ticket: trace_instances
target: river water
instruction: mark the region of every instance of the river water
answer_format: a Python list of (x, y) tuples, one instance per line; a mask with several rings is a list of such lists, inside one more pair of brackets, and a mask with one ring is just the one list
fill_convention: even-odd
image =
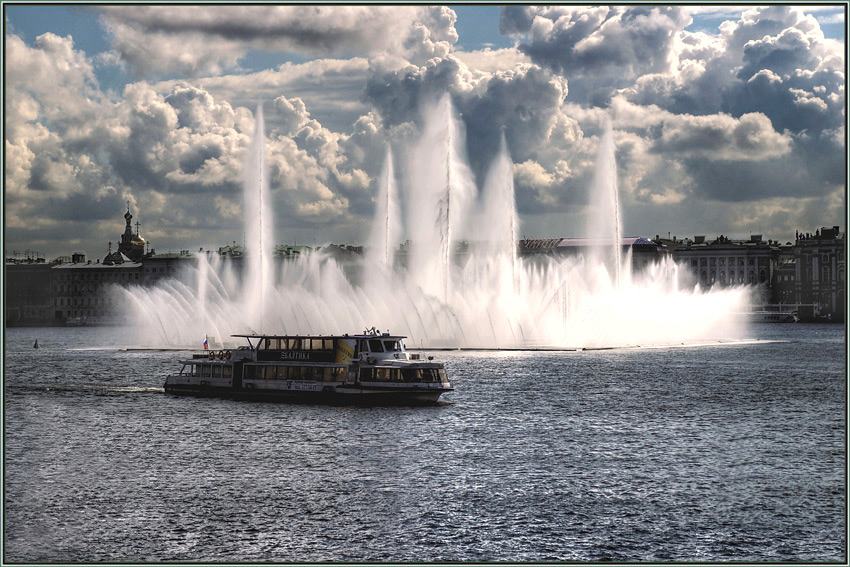
[(113, 328), (5, 329), (5, 562), (526, 562), (563, 561), (846, 562), (846, 379), (845, 328), (837, 325), (765, 324), (750, 328), (750, 343), (576, 352), (433, 352), (446, 364), (455, 389), (438, 407), (400, 408), (323, 407), (175, 397), (162, 393), (164, 377), (187, 352), (126, 350), (131, 332)]

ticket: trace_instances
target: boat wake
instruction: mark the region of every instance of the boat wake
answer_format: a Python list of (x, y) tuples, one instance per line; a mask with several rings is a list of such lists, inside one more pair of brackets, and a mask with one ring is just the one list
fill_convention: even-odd
[(22, 390), (63, 393), (71, 393), (88, 392), (105, 394), (122, 393), (140, 394), (159, 393), (164, 393), (164, 387), (132, 386), (110, 386), (89, 384), (37, 385), (31, 385), (15, 385), (13, 388)]

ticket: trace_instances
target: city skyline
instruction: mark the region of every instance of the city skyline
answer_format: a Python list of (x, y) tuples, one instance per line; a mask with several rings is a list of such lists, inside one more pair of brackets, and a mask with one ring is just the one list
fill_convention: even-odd
[(710, 229), (737, 239), (756, 233), (784, 242), (823, 226), (845, 225), (844, 5), (747, 7), (651, 6), (445, 6), (27, 6), (5, 3), (5, 252), (37, 250), (49, 258), (79, 252), (98, 259), (120, 235), (119, 219), (129, 202), (142, 234), (158, 252), (215, 247), (243, 241), (241, 173), (258, 103), (263, 103), (276, 243), (366, 243), (387, 142), (392, 145), (403, 184), (406, 150), (417, 129), (421, 101), (448, 90), (467, 127), (469, 163), (480, 185), (504, 129), (512, 157), (522, 238), (581, 236), (601, 125), (610, 114), (615, 134), (625, 235), (693, 237)]

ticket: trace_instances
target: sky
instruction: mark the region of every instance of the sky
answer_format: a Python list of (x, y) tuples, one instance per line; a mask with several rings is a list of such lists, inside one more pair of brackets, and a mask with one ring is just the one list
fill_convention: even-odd
[(634, 236), (700, 235), (748, 238), (752, 233), (783, 242), (822, 226), (846, 225), (845, 4), (744, 6), (718, 5), (401, 5), (24, 5), (4, 1), (4, 250), (7, 257), (34, 250), (47, 259), (79, 252), (98, 260), (121, 238), (127, 201), (143, 236), (157, 252), (214, 248), (244, 241), (242, 174), (259, 104), (263, 107), (269, 184), (278, 244), (367, 243), (387, 147), (394, 151), (398, 182), (403, 185), (428, 103), (448, 92), (465, 126), (468, 163), (480, 188), (504, 132), (512, 163), (522, 238), (577, 237), (587, 233), (595, 159), (604, 125), (610, 119), (614, 132), (623, 234)]

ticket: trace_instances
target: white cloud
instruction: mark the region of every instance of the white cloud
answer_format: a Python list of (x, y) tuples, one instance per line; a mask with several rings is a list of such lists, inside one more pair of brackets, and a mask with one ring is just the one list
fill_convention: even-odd
[[(102, 15), (112, 34), (113, 52), (90, 57), (75, 47), (72, 38), (46, 34), (29, 45), (12, 33), (6, 36), (5, 194), (7, 238), (41, 248), (79, 222), (97, 250), (120, 234), (124, 200), (128, 198), (156, 248), (182, 248), (241, 240), (241, 160), (254, 129), (253, 108), (264, 102), (269, 172), (282, 240), (310, 227), (325, 239), (364, 240), (373, 210), (374, 183), (389, 141), (399, 157), (417, 136), (422, 100), (449, 91), (466, 125), (471, 168), (480, 181), (495, 154), (503, 127), (513, 159), (517, 199), (525, 226), (561, 231), (582, 212), (593, 172), (600, 128), (607, 114), (613, 116), (622, 201), (627, 231), (647, 235), (695, 214), (702, 230), (734, 231), (761, 215), (782, 228), (839, 222), (816, 217), (840, 212), (846, 173), (844, 43), (825, 38), (812, 11), (783, 5), (737, 9), (715, 32), (690, 30), (695, 6), (505, 6), (501, 28), (517, 38), (518, 48), (456, 52), (455, 16), (451, 8), (424, 6), (215, 6), (105, 6)], [(96, 79), (99, 65), (124, 65), (154, 80), (129, 84), (123, 93), (104, 95)], [(239, 68), (246, 54), (256, 49), (300, 53), (303, 60), (248, 74)]]

